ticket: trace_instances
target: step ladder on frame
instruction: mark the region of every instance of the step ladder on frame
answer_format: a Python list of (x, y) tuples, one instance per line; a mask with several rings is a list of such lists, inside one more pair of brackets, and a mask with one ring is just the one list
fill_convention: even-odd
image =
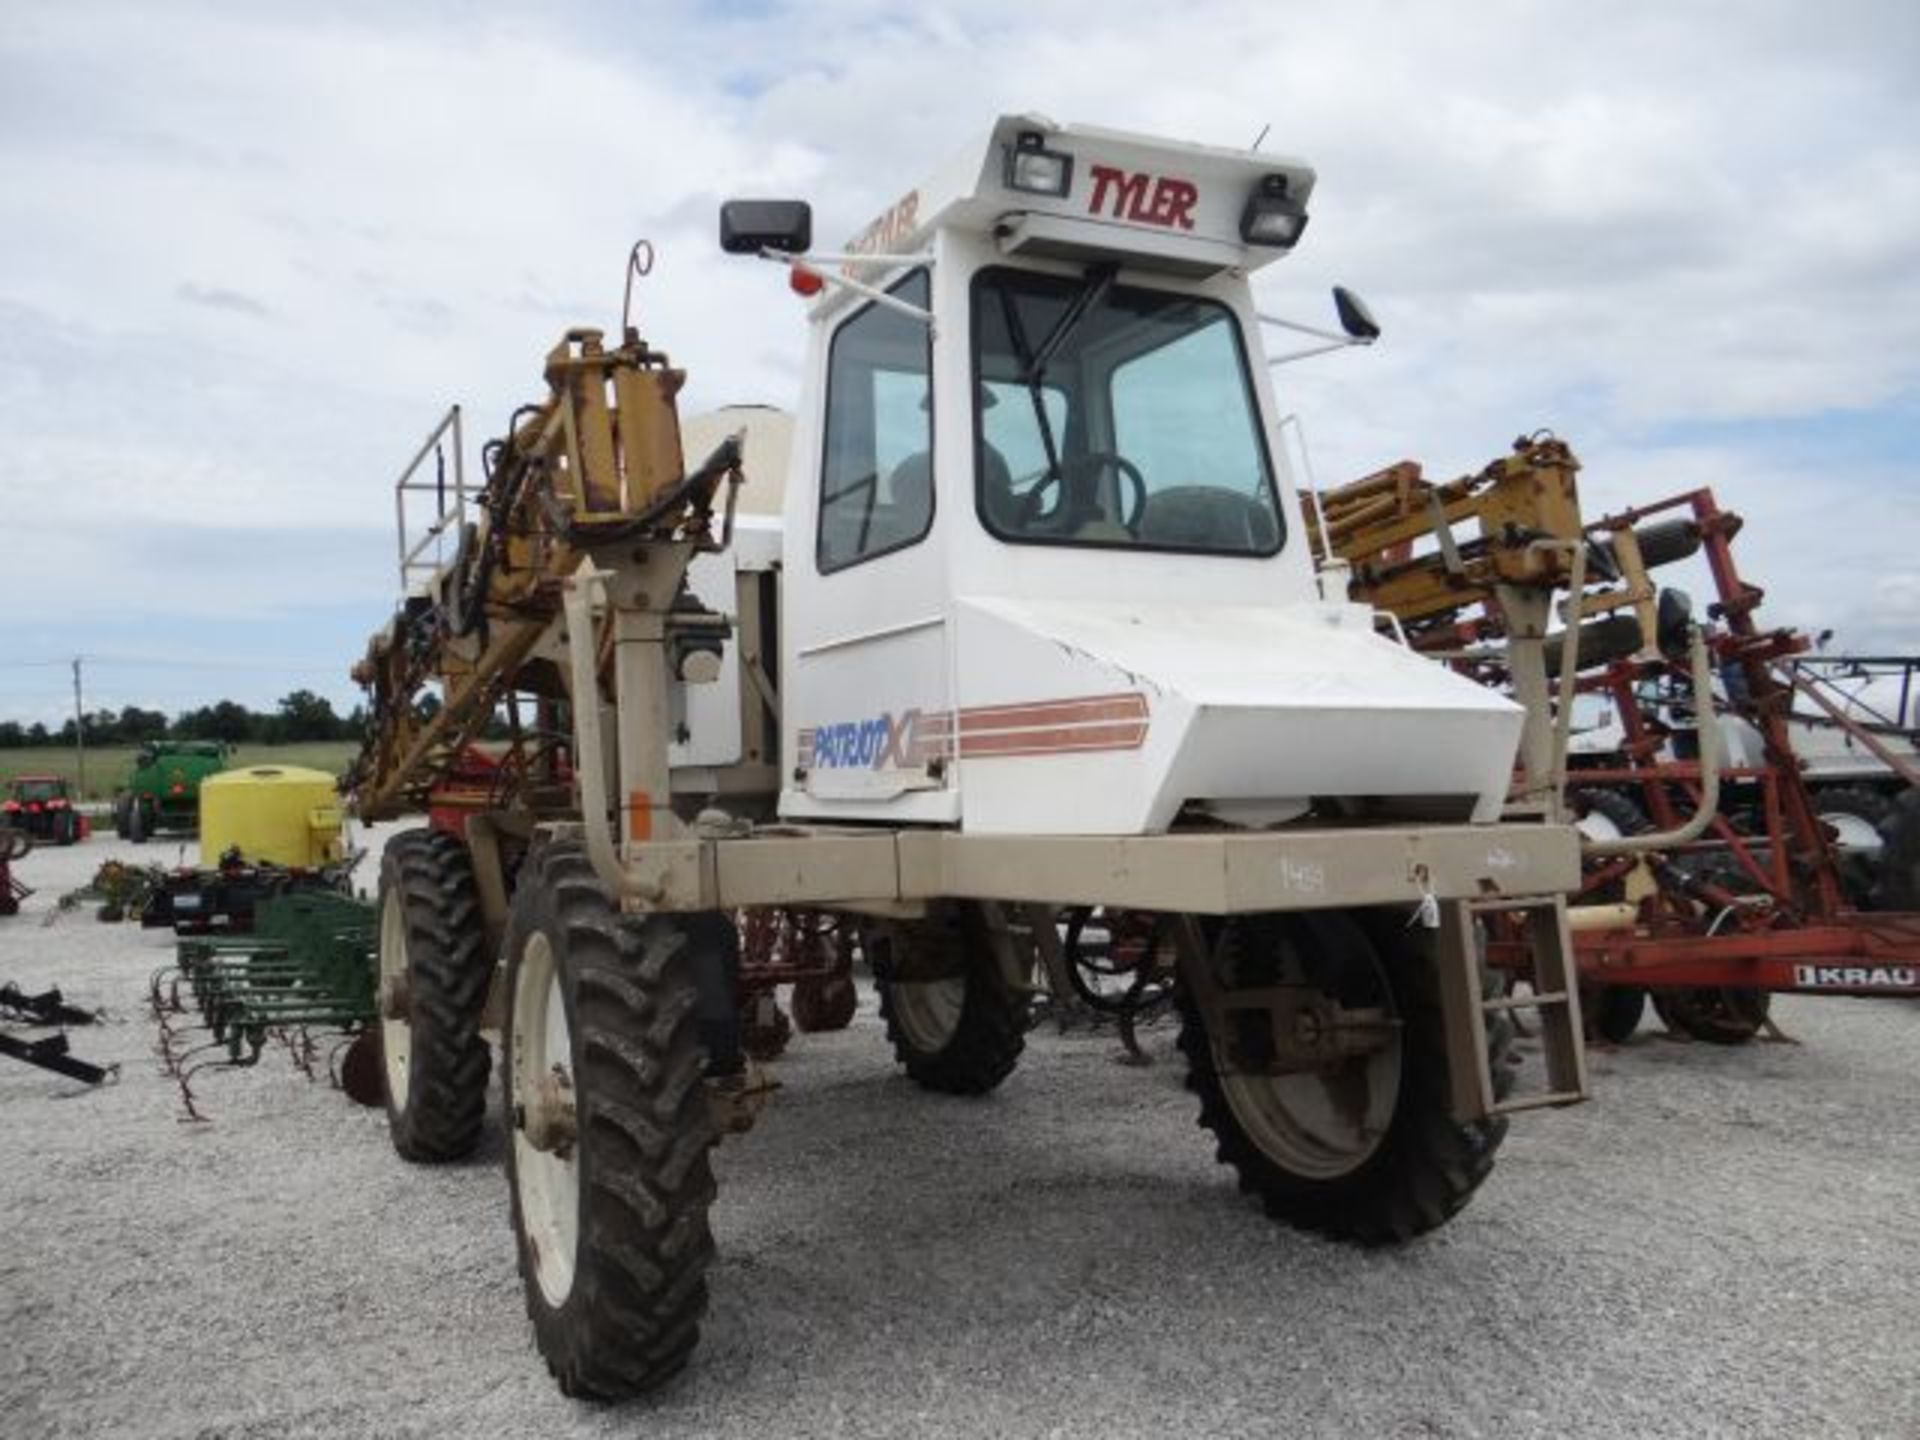
[[(1454, 1117), (1464, 1123), (1494, 1115), (1578, 1103), (1588, 1096), (1577, 973), (1564, 894), (1496, 897), (1442, 902), (1440, 936), (1441, 995), (1450, 1059), (1451, 1099)], [(1487, 1049), (1487, 1021), (1492, 1015), (1524, 1010), (1537, 1013), (1547, 1087), (1499, 1097)], [(1482, 990), (1479, 917), (1500, 911), (1523, 916), (1531, 958), (1531, 993), (1486, 998)]]

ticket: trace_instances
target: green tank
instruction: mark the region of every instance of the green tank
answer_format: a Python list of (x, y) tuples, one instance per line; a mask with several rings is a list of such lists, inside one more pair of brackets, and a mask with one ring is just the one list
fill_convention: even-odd
[(200, 783), (227, 767), (229, 750), (224, 743), (212, 741), (160, 741), (147, 744), (138, 751), (127, 785), (116, 798), (114, 813), (116, 834), (137, 844), (162, 831), (191, 832), (198, 829)]

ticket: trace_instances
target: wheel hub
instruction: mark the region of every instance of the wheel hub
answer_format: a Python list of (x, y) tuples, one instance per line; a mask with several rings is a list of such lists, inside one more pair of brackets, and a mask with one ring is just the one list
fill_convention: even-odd
[(1317, 1179), (1337, 1179), (1370, 1159), (1387, 1133), (1398, 1105), (1403, 1059), (1402, 1022), (1393, 1011), (1391, 992), (1377, 957), (1368, 948), (1342, 957), (1337, 977), (1315, 972), (1317, 983), (1309, 982), (1293, 938), (1279, 938), (1277, 953), (1250, 955), (1231, 937), (1224, 957), (1234, 984), (1205, 998), (1207, 1029), (1224, 1096), (1249, 1138), (1267, 1155), (1293, 1173)]
[(893, 1009), (898, 1022), (917, 1048), (931, 1053), (944, 1049), (958, 1027), (966, 1002), (967, 982), (964, 976), (946, 978), (901, 980), (892, 984)]
[(1884, 842), (1877, 828), (1864, 817), (1847, 812), (1832, 812), (1819, 815), (1821, 822), (1835, 831), (1837, 844), (1841, 849), (1856, 852), (1874, 861), (1879, 860), (1884, 848)]
[(530, 1098), (520, 1107), (515, 1118), (528, 1143), (537, 1151), (567, 1159), (577, 1136), (577, 1114), (571, 1078), (563, 1067), (555, 1063), (548, 1073), (535, 1081)]
[(383, 1020), (406, 1022), (410, 1013), (410, 988), (406, 976), (404, 972), (382, 977), (378, 999), (379, 1013)]

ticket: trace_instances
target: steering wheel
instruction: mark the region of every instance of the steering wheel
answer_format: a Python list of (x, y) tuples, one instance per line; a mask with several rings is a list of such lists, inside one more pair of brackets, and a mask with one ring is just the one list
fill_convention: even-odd
[(1018, 515), (1018, 527), (1025, 531), (1035, 520), (1057, 518), (1064, 502), (1064, 496), (1043, 518), (1040, 498), (1050, 490), (1058, 488), (1064, 492), (1064, 481), (1069, 474), (1111, 468), (1130, 484), (1132, 505), (1129, 510), (1125, 506), (1119, 523), (1132, 535), (1137, 535), (1140, 521), (1146, 507), (1148, 492), (1143, 475), (1134, 463), (1115, 451), (1091, 451), (1062, 461), (1058, 470), (1045, 473), (1022, 497)]

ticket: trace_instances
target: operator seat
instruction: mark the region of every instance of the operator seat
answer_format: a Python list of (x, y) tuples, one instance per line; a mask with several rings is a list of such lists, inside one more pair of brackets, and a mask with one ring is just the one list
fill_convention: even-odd
[[(1018, 534), (1020, 529), (1020, 501), (1013, 491), (1011, 471), (1004, 457), (989, 442), (980, 442), (982, 502), (993, 529), (1003, 533)], [(930, 452), (922, 451), (908, 455), (890, 472), (888, 484), (893, 504), (901, 515), (924, 516), (931, 513), (933, 481)]]

